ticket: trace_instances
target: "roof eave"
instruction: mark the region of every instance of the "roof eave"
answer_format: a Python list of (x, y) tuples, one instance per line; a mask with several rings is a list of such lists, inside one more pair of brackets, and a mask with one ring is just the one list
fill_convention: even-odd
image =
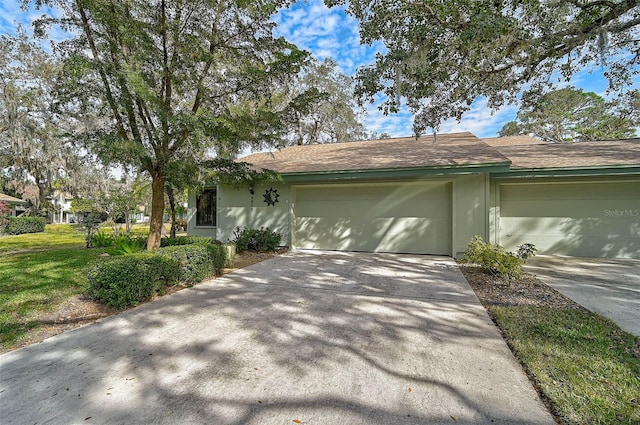
[(508, 171), (511, 162), (498, 162), (496, 163), (453, 165), (383, 169), (347, 170), (280, 173), (284, 181), (288, 183), (325, 181), (347, 180), (403, 179), (464, 174), (487, 173), (498, 173)]
[(515, 177), (530, 178), (542, 177), (591, 176), (603, 176), (626, 175), (631, 175), (640, 174), (640, 165), (622, 165), (618, 166), (600, 166), (578, 167), (560, 167), (538, 168), (517, 168), (506, 171), (494, 172), (490, 173), (492, 178), (511, 178)]

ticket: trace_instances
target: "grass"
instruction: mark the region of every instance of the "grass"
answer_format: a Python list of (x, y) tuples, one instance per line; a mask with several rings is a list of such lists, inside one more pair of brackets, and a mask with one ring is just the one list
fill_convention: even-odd
[(51, 310), (70, 297), (83, 292), (86, 281), (84, 270), (87, 263), (97, 258), (105, 250), (97, 249), (87, 249), (82, 246), (57, 248), (44, 251), (21, 254), (0, 256), (0, 344), (4, 350), (12, 346), (29, 332), (40, 326), (45, 326), (36, 319), (39, 314)]
[(37, 233), (18, 235), (9, 235), (0, 237), (0, 255), (11, 253), (56, 248), (80, 247), (84, 245), (84, 236), (71, 225), (61, 224), (63, 225), (46, 225), (44, 233)]
[(638, 355), (639, 339), (623, 331), (611, 321), (589, 311), (528, 306), (508, 307), (491, 306), (488, 310), (504, 333), (509, 344), (538, 384), (540, 390), (552, 405), (554, 412), (564, 424), (640, 424), (640, 359)]
[[(84, 234), (77, 230), (77, 225), (47, 225), (44, 233), (39, 233), (0, 237), (0, 347), (7, 350), (22, 338), (46, 325), (39, 321), (38, 316), (50, 311), (70, 297), (82, 293), (86, 285), (85, 266), (106, 250), (102, 249), (86, 249), (84, 243)], [(136, 225), (133, 232), (138, 235), (144, 235), (148, 230), (148, 225)], [(111, 233), (111, 227), (101, 229), (106, 233)]]

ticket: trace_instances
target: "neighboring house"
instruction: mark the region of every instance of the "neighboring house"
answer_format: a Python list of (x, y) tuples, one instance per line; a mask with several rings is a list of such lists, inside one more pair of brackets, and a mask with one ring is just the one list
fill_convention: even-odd
[(11, 209), (11, 216), (16, 216), (20, 212), (24, 211), (26, 204), (27, 206), (27, 201), (4, 194), (0, 192), (0, 200), (6, 203)]
[(283, 181), (255, 188), (253, 195), (247, 188), (218, 187), (205, 189), (199, 196), (190, 196), (188, 234), (213, 236), (222, 241), (232, 238), (234, 227), (268, 227), (283, 234), (283, 243), (295, 249), (315, 249), (432, 254), (459, 256), (475, 234), (512, 251), (525, 242), (534, 243), (541, 254), (640, 258), (640, 139), (549, 145), (528, 137), (480, 139), (467, 132), (420, 137), (291, 147), (275, 152), (252, 154), (240, 160), (281, 173)]
[(64, 224), (73, 223), (77, 223), (78, 220), (76, 216), (71, 210), (71, 203), (74, 199), (70, 194), (56, 191), (52, 196), (47, 198), (53, 206), (53, 211), (49, 213), (49, 218), (52, 223), (57, 224), (66, 223)]

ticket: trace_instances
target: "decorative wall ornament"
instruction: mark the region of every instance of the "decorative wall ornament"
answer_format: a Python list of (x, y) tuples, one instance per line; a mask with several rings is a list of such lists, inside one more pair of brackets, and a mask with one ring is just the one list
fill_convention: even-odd
[(274, 204), (278, 202), (279, 195), (280, 196), (275, 189), (271, 188), (268, 188), (263, 196), (264, 197), (264, 201), (268, 206), (271, 205), (276, 205)]

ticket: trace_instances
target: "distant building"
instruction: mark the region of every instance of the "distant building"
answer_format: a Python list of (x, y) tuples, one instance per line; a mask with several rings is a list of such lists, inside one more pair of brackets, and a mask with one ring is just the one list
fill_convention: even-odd
[(11, 209), (11, 216), (16, 216), (22, 213), (25, 209), (27, 202), (21, 199), (17, 198), (1, 193), (0, 194), (0, 200), (6, 203)]
[(71, 210), (71, 203), (73, 198), (70, 194), (61, 192), (56, 192), (48, 199), (53, 206), (52, 210), (49, 214), (49, 220), (54, 224), (59, 224), (78, 223), (78, 218)]

